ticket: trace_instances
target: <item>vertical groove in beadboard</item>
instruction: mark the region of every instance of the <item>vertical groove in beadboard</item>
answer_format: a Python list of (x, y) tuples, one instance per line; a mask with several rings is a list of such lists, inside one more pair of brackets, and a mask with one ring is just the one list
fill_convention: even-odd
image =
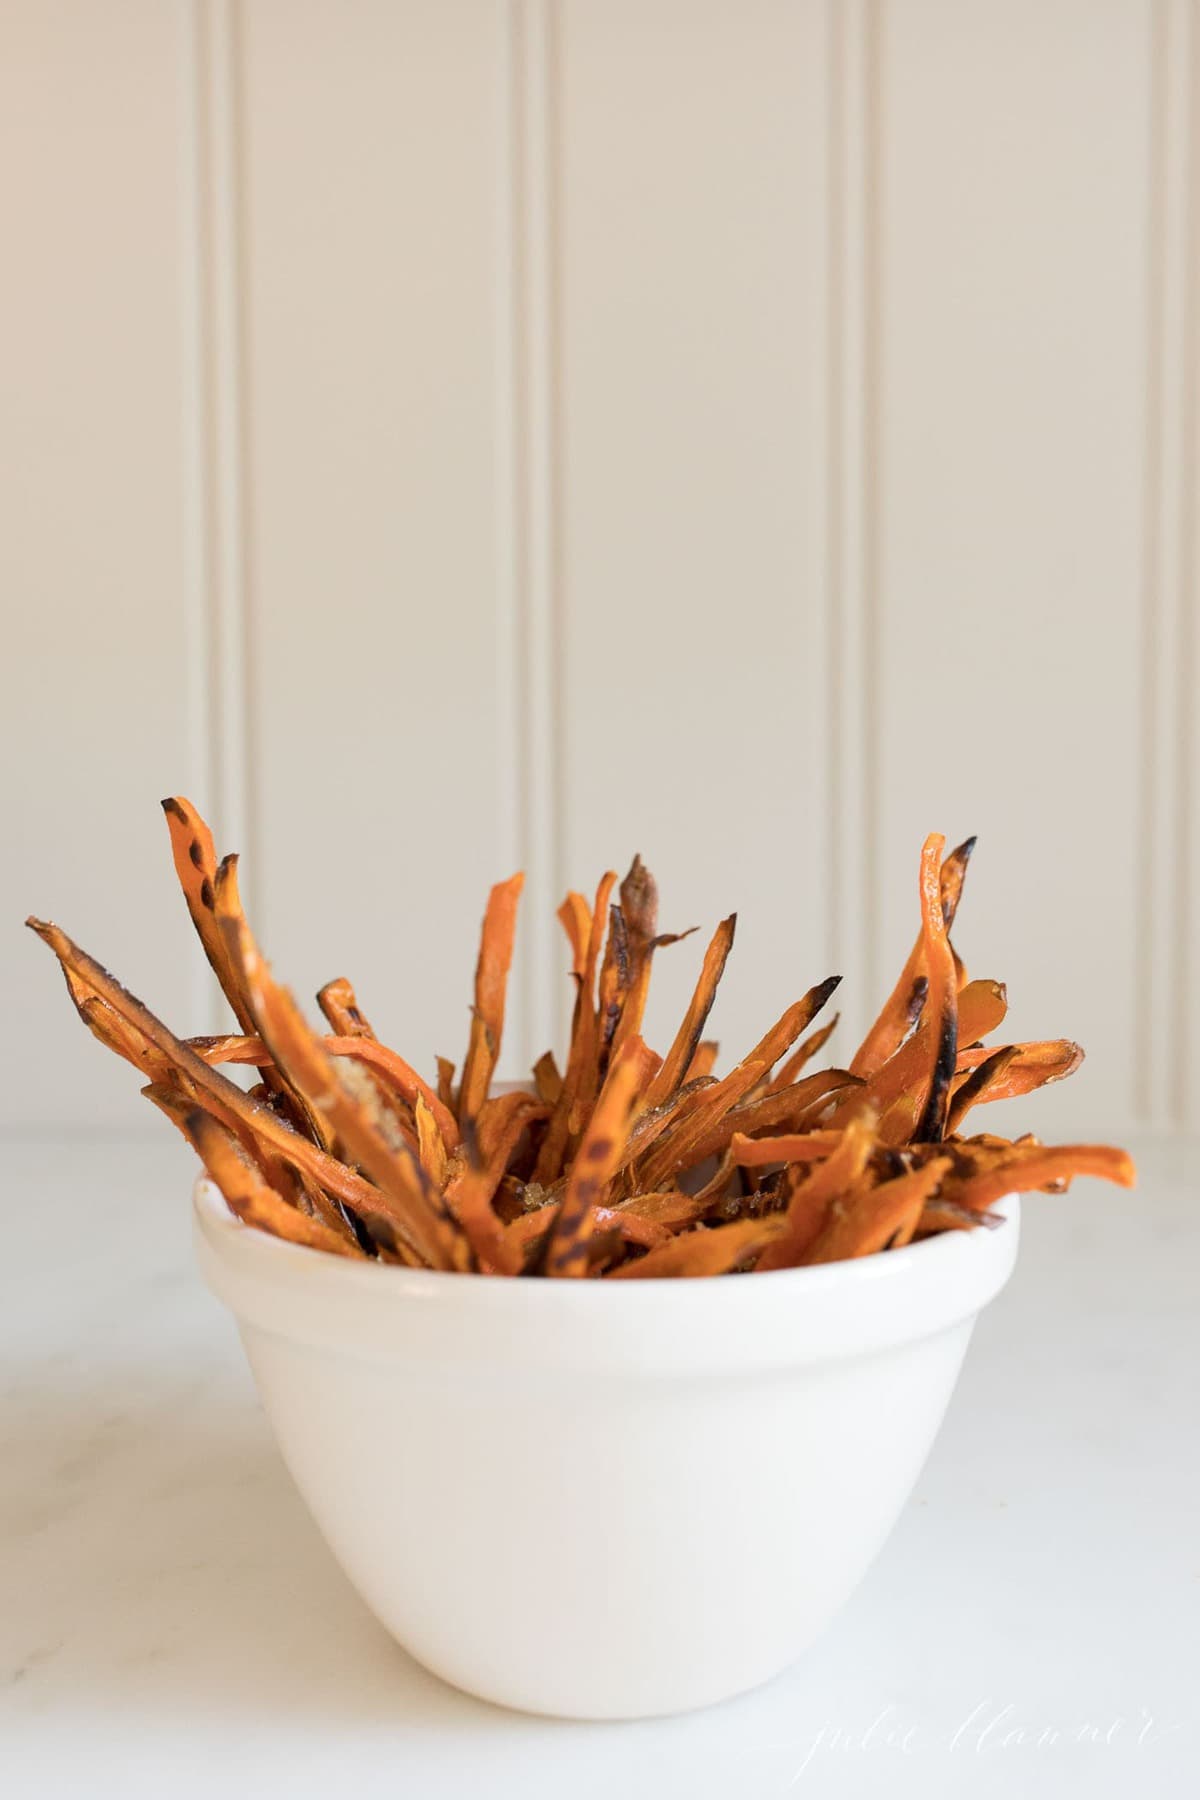
[(1196, 0), (1156, 0), (1151, 13), (1149, 194), (1142, 610), (1142, 706), (1139, 856), (1139, 942), (1136, 967), (1138, 1004), (1134, 1103), (1139, 1117), (1150, 1126), (1182, 1128), (1188, 1121), (1189, 1068), (1195, 1049), (1191, 1037), (1191, 882), (1195, 680), (1197, 413), (1197, 310), (1200, 294), (1197, 272), (1198, 121), (1196, 63), (1200, 48)]
[(878, 618), (880, 602), (879, 293), (881, 234), (880, 10), (874, 0), (832, 0), (829, 10), (828, 274), (827, 293), (828, 623), (831, 756), (828, 788), (831, 910), (829, 948), (831, 966), (847, 978), (844, 1009), (851, 1032), (864, 1024), (876, 987), (878, 898)]
[(867, 910), (863, 967), (864, 990), (873, 999), (877, 994), (882, 956), (880, 941), (880, 786), (882, 594), (882, 460), (881, 451), (884, 186), (883, 0), (866, 0), (863, 52), (863, 426), (863, 481), (862, 662), (864, 742), (863, 747), (863, 876)]
[[(204, 349), (205, 285), (202, 218), (200, 75), (202, 50), (200, 0), (178, 0), (180, 145), (179, 149), (181, 444), (181, 496), (183, 545), (182, 595), (187, 753), (187, 770), (179, 772), (189, 793), (204, 807), (209, 804), (216, 720), (209, 641), (208, 451), (206, 437)], [(197, 1031), (218, 1028), (211, 972), (198, 942), (192, 944), (188, 998)], [(163, 770), (162, 785), (178, 780), (174, 771)]]
[(1197, 815), (1200, 781), (1196, 765), (1200, 747), (1196, 724), (1197, 693), (1200, 686), (1200, 636), (1196, 624), (1200, 605), (1200, 496), (1197, 491), (1200, 480), (1200, 2), (1188, 0), (1182, 23), (1187, 35), (1180, 58), (1186, 70), (1183, 191), (1184, 229), (1183, 234), (1182, 309), (1184, 328), (1180, 359), (1181, 388), (1178, 632), (1176, 669), (1178, 775), (1176, 785), (1175, 836), (1179, 847), (1175, 929), (1176, 980), (1171, 990), (1178, 1057), (1172, 1088), (1172, 1122), (1178, 1130), (1200, 1127), (1196, 1006), (1200, 996), (1200, 975), (1196, 947), (1197, 862), (1200, 857), (1200, 820)]
[[(518, 598), (519, 433), (517, 324), (520, 300), (517, 290), (518, 191), (517, 130), (520, 103), (518, 23), (511, 0), (496, 0), (497, 60), (492, 252), (495, 302), (495, 390), (496, 550), (494, 587), (497, 732), (496, 759), (496, 838), (499, 858), (505, 874), (525, 865), (521, 818), (522, 650)], [(506, 1027), (506, 1064), (516, 1047), (515, 1069), (528, 1066), (527, 996), (523, 979), (511, 982)]]
[(196, 566), (203, 617), (209, 753), (203, 788), (219, 844), (245, 852), (245, 886), (255, 892), (262, 886), (253, 792), (250, 643), (247, 586), (247, 527), (243, 342), (242, 191), (238, 63), (240, 47), (237, 0), (189, 0), (194, 89), (192, 173), (195, 240), (195, 477), (199, 534)]
[(1153, 1121), (1159, 1092), (1158, 954), (1162, 937), (1159, 915), (1163, 885), (1149, 876), (1158, 867), (1156, 803), (1160, 757), (1158, 739), (1159, 657), (1162, 560), (1161, 505), (1163, 478), (1164, 344), (1166, 201), (1167, 0), (1153, 0), (1150, 8), (1146, 303), (1141, 610), (1141, 695), (1137, 904), (1138, 930), (1134, 953), (1135, 1033), (1133, 1074), (1135, 1117), (1144, 1122)]
[(519, 838), (527, 880), (524, 900), (527, 922), (522, 987), (522, 1059), (525, 1066), (559, 1035), (561, 1007), (557, 996), (554, 916), (563, 883), (563, 802), (564, 720), (562, 711), (561, 426), (561, 312), (559, 288), (559, 74), (557, 13), (553, 0), (512, 0), (512, 231), (514, 586), (519, 787)]

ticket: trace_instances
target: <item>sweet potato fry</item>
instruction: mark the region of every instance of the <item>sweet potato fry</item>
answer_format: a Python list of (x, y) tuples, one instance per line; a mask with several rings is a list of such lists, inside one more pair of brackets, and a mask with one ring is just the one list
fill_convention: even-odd
[(102, 966), (55, 925), (31, 918), (27, 922), (63, 965), (103, 998), (126, 1023), (156, 1048), (181, 1080), (189, 1096), (201, 1101), (221, 1122), (241, 1128), (252, 1141), (261, 1141), (363, 1215), (394, 1216), (390, 1201), (377, 1187), (300, 1135), (261, 1098), (248, 1094), (197, 1056)]
[(697, 1162), (722, 1151), (736, 1133), (752, 1136), (783, 1131), (801, 1132), (813, 1114), (832, 1102), (846, 1111), (867, 1089), (842, 1070), (830, 1069), (816, 1072), (786, 1089), (770, 1093), (728, 1112), (694, 1147)]
[(417, 1134), (419, 1161), (431, 1183), (440, 1190), (445, 1188), (448, 1171), (448, 1160), (446, 1143), (431, 1109), (423, 1095), (418, 1094), (414, 1104), (414, 1120)]
[(557, 915), (571, 944), (573, 961), (572, 973), (579, 984), (583, 983), (591, 925), (591, 910), (584, 896), (571, 890), (559, 907)]
[(502, 1045), (507, 985), (515, 938), (518, 905), (524, 881), (524, 874), (517, 874), (491, 888), (485, 914), (475, 978), (475, 993), (468, 1049), (464, 1064), (459, 1100), (459, 1118), (475, 1118), (488, 1093)]
[[(436, 1092), (395, 1052), (374, 1038), (359, 1035), (355, 1037), (323, 1036), (320, 1041), (329, 1055), (361, 1062), (382, 1078), (387, 1089), (398, 1095), (412, 1108), (420, 1097), (432, 1115), (449, 1151), (457, 1148), (460, 1138), (458, 1125)], [(250, 1037), (202, 1038), (187, 1040), (192, 1048), (210, 1064), (253, 1064), (258, 1067), (274, 1065), (269, 1046), (259, 1036)], [(410, 1130), (404, 1134), (411, 1143), (415, 1143), (415, 1134)]]
[(602, 1198), (625, 1142), (642, 1069), (642, 1039), (630, 1039), (614, 1059), (566, 1182), (552, 1228), (546, 1256), (546, 1273), (554, 1277), (579, 1276), (587, 1271), (587, 1240), (594, 1226), (594, 1213)]
[(606, 1279), (700, 1278), (724, 1274), (749, 1260), (777, 1239), (784, 1225), (778, 1215), (755, 1220), (743, 1220), (711, 1227), (700, 1225), (647, 1252), (644, 1257), (621, 1264), (607, 1274)]
[(266, 1181), (233, 1132), (201, 1108), (194, 1108), (185, 1115), (185, 1131), (231, 1211), (245, 1223), (290, 1242), (338, 1256), (360, 1260), (364, 1254), (359, 1247), (315, 1218), (310, 1218), (286, 1202)]
[[(924, 1002), (928, 976), (926, 961), (926, 935), (924, 925), (892, 992), (850, 1064), (851, 1072), (864, 1078), (873, 1075), (899, 1047), (918, 1015)], [(966, 871), (976, 840), (972, 837), (952, 851), (941, 865), (938, 882), (945, 933), (949, 933), (956, 915)]]
[(931, 834), (926, 841), (921, 856), (920, 887), (925, 972), (928, 980), (927, 1021), (932, 1040), (932, 1060), (914, 1136), (917, 1142), (940, 1142), (945, 1133), (951, 1086), (956, 1066), (958, 1039), (958, 984), (941, 897), (940, 855), (945, 842), (940, 834)]
[(719, 1052), (719, 1043), (715, 1040), (702, 1040), (698, 1045), (684, 1076), (684, 1086), (695, 1080), (712, 1074)]
[(215, 917), (215, 887), (219, 866), (211, 831), (196, 807), (183, 796), (171, 796), (161, 802), (169, 833), (174, 864), (190, 917), (209, 962), (244, 1034), (255, 1034), (258, 1029), (238, 985), (236, 972), (231, 968)]
[[(866, 1083), (865, 1090), (881, 1117), (892, 1103), (906, 1095), (924, 1094), (923, 1083), (936, 1057), (939, 1043), (929, 1020), (925, 1020), (918, 1028)], [(968, 1045), (999, 1027), (1006, 1015), (1007, 1001), (1003, 983), (987, 980), (974, 980), (957, 994), (958, 1036), (960, 1041)]]
[(832, 1203), (827, 1220), (802, 1259), (806, 1265), (846, 1260), (882, 1251), (894, 1237), (912, 1233), (930, 1196), (936, 1191), (950, 1165), (947, 1158), (934, 1158), (922, 1167), (859, 1194)]
[(957, 1133), (965, 1116), (973, 1106), (987, 1097), (990, 1088), (1001, 1083), (1006, 1071), (1017, 1055), (1016, 1046), (1007, 1046), (995, 1050), (953, 1085), (946, 1125), (946, 1135), (951, 1136)]
[[(419, 1163), (402, 1140), (393, 1144), (373, 1089), (368, 1083), (355, 1092), (345, 1073), (301, 1015), (289, 993), (275, 982), (243, 917), (236, 913), (221, 917), (218, 892), (218, 914), (231, 961), (235, 963), (263, 1037), (276, 1061), (290, 1071), (290, 1081), (308, 1106), (326, 1121), (348, 1155), (391, 1201), (394, 1214), (403, 1223), (414, 1246), (430, 1253), (435, 1267), (465, 1268), (466, 1244), (442, 1196), (426, 1178)], [(360, 1051), (370, 1047), (370, 1040), (350, 1039)]]
[[(1024, 1043), (1006, 1047), (1014, 1052), (1013, 1058), (973, 1099), (972, 1104), (1014, 1098), (1034, 1091), (1044, 1085), (1064, 1079), (1075, 1073), (1084, 1060), (1084, 1052), (1079, 1045), (1068, 1040), (1050, 1040)], [(960, 1052), (957, 1067), (956, 1102), (966, 1080), (996, 1053), (985, 1046)]]
[(1122, 1150), (1097, 1145), (1070, 1145), (1051, 1148), (1033, 1146), (1026, 1149), (1015, 1148), (996, 1165), (965, 1178), (948, 1180), (940, 1199), (973, 1212), (982, 1212), (1011, 1192), (1029, 1192), (1055, 1182), (1068, 1182), (1077, 1175), (1095, 1176), (1129, 1188), (1134, 1185), (1136, 1174), (1131, 1158)]
[(832, 1036), (840, 1020), (840, 1014), (835, 1014), (833, 1018), (802, 1041), (793, 1054), (776, 1073), (770, 1085), (770, 1091), (775, 1092), (793, 1084), (813, 1057), (819, 1053)]
[(437, 1094), (444, 1107), (449, 1111), (453, 1111), (455, 1103), (454, 1086), (455, 1065), (447, 1058), (436, 1056), (437, 1078)]
[(679, 1087), (695, 1053), (732, 945), (736, 926), (736, 914), (731, 914), (718, 927), (706, 951), (700, 976), (683, 1021), (657, 1075), (642, 1100), (643, 1109), (649, 1110), (669, 1098)]
[(846, 1125), (837, 1148), (825, 1160), (789, 1177), (788, 1203), (783, 1229), (764, 1253), (758, 1266), (764, 1270), (792, 1267), (806, 1259), (823, 1228), (833, 1202), (853, 1191), (863, 1175), (874, 1146), (874, 1117), (867, 1111)]
[(711, 1141), (728, 1115), (762, 1079), (769, 1066), (764, 1060), (739, 1064), (728, 1076), (695, 1094), (692, 1105), (680, 1111), (637, 1170), (637, 1184), (650, 1189), (659, 1187), (705, 1159), (697, 1153), (697, 1146)]
[(830, 1155), (842, 1142), (842, 1132), (817, 1130), (804, 1134), (786, 1134), (753, 1139), (737, 1131), (730, 1140), (729, 1152), (738, 1165), (745, 1168), (758, 1168), (787, 1163), (818, 1161)]
[(558, 1178), (572, 1133), (582, 1126), (578, 1116), (582, 1096), (594, 1090), (599, 1064), (598, 1025), (594, 990), (609, 896), (617, 878), (615, 871), (607, 871), (598, 885), (581, 973), (577, 976), (577, 991), (571, 1042), (562, 1087), (539, 1151), (533, 1179), (544, 1186)]
[(547, 1051), (538, 1060), (533, 1069), (535, 1088), (541, 1100), (552, 1108), (557, 1104), (563, 1089), (563, 1078), (552, 1051)]

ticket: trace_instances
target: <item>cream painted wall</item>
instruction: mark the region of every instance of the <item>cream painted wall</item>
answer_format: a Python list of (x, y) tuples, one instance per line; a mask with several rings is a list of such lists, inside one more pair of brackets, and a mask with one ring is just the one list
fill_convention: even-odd
[[(732, 1050), (819, 975), (845, 972), (844, 1022), (861, 1024), (915, 931), (915, 856), (926, 829), (981, 836), (957, 935), (973, 969), (1006, 976), (1018, 1033), (1078, 1035), (1091, 1054), (1082, 1074), (1021, 1113), (1048, 1132), (1200, 1126), (1200, 786), (1197, 499), (1200, 402), (1200, 13), (1194, 0), (352, 0), (0, 0), (0, 164), (6, 269), (0, 351), (0, 585), (6, 611), (4, 1039), (3, 1118), (10, 1126), (137, 1125), (142, 1103), (76, 1026), (46, 954), (14, 924), (29, 909), (54, 915), (173, 1021), (204, 1030), (217, 1016), (170, 874), (159, 796), (189, 790), (243, 859), (251, 911), (281, 973), (303, 992), (347, 972), (382, 1030), (415, 1057), (461, 1053), (478, 916), (489, 880), (524, 865), (530, 884), (509, 1069), (545, 1047), (567, 999), (554, 903), (639, 848), (659, 873), (669, 927), (741, 916), (716, 1028)], [(693, 942), (662, 959), (659, 1028), (682, 1003), (700, 951)]]

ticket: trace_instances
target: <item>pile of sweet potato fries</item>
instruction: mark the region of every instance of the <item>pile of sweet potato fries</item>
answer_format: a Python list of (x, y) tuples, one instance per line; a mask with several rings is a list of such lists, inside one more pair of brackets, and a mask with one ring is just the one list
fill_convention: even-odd
[[(676, 938), (659, 934), (656, 883), (638, 857), (622, 882), (605, 873), (592, 902), (573, 891), (558, 911), (572, 952), (575, 1010), (565, 1065), (546, 1052), (527, 1086), (494, 1093), (522, 876), (492, 888), (483, 925), (462, 1074), (442, 1058), (433, 1085), (375, 1036), (347, 979), (332, 980), (316, 997), (329, 1032), (314, 1031), (266, 964), (240, 906), (236, 856), (217, 859), (209, 827), (186, 799), (163, 802), (186, 906), (237, 1023), (236, 1035), (180, 1039), (54, 924), (27, 921), (59, 959), (74, 1005), (94, 1036), (141, 1072), (144, 1093), (185, 1134), (237, 1218), (284, 1239), (333, 1254), (446, 1271), (557, 1277), (673, 1277), (784, 1269), (878, 1253), (942, 1231), (997, 1223), (990, 1207), (1011, 1190), (1061, 1189), (1079, 1172), (1131, 1185), (1134, 1167), (1124, 1151), (1095, 1145), (1044, 1148), (1034, 1137), (962, 1136), (965, 1117), (980, 1104), (1026, 1093), (1074, 1072), (1083, 1053), (1068, 1040), (984, 1046), (1006, 1017), (1004, 986), (968, 978), (950, 940), (973, 840), (942, 856), (944, 839), (931, 835), (920, 856), (920, 931), (896, 986), (848, 1066), (809, 1070), (838, 1020), (809, 1030), (839, 983), (830, 977), (798, 999), (726, 1075), (714, 1075), (718, 1046), (703, 1033), (734, 938), (735, 916), (721, 922), (707, 948), (692, 1000), (665, 1055), (654, 1053), (640, 1035), (655, 954)], [(248, 1091), (220, 1069), (252, 1064), (260, 1079)]]

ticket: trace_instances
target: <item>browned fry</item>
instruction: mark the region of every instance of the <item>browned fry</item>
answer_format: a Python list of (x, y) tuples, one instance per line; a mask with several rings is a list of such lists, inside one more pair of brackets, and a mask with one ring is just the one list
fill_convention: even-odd
[(681, 1025), (657, 1075), (642, 1100), (643, 1109), (649, 1110), (667, 1100), (680, 1086), (695, 1053), (733, 942), (736, 925), (736, 914), (731, 914), (718, 927), (706, 951), (700, 976)]
[(941, 896), (940, 855), (945, 842), (942, 835), (930, 834), (923, 847), (920, 870), (920, 892), (925, 972), (928, 980), (927, 1021), (931, 1034), (932, 1057), (928, 1077), (923, 1083), (923, 1101), (913, 1137), (917, 1142), (940, 1142), (945, 1134), (951, 1087), (956, 1065), (958, 1040), (958, 983)]
[(448, 1166), (447, 1147), (432, 1110), (422, 1094), (418, 1094), (414, 1104), (414, 1120), (417, 1134), (419, 1159), (422, 1167), (432, 1184), (439, 1189), (444, 1189), (447, 1180)]
[(1002, 1082), (1005, 1072), (1018, 1054), (1015, 1045), (996, 1049), (959, 1079), (953, 1087), (946, 1125), (946, 1135), (951, 1136), (958, 1132), (963, 1119), (973, 1106), (988, 1097), (989, 1090)]
[(715, 1040), (702, 1040), (698, 1045), (685, 1073), (683, 1087), (700, 1078), (712, 1075), (719, 1052), (719, 1043)]
[[(311, 1111), (318, 1112), (338, 1139), (347, 1157), (357, 1163), (392, 1203), (392, 1214), (414, 1247), (436, 1267), (460, 1268), (466, 1266), (466, 1244), (440, 1194), (427, 1179), (416, 1158), (401, 1139), (393, 1144), (373, 1086), (366, 1080), (357, 1091), (349, 1084), (347, 1066), (339, 1065), (301, 1015), (290, 994), (275, 982), (243, 917), (234, 913), (220, 919), (231, 959), (236, 962), (264, 1039), (276, 1061), (289, 1071), (291, 1081)], [(367, 1040), (351, 1040), (362, 1049)]]
[[(250, 1027), (265, 1038), (255, 1014), (254, 996), (247, 988), (244, 971), (231, 954), (225, 925), (231, 919), (249, 931), (240, 896), (238, 873), (239, 859), (234, 853), (221, 858), (213, 883), (213, 918), (218, 934), (225, 942), (226, 962), (247, 1016), (255, 1023)], [(258, 1069), (266, 1088), (279, 1096), (290, 1119), (326, 1151), (333, 1151), (333, 1142), (329, 1129), (319, 1110), (309, 1105), (284, 1068), (277, 1066), (270, 1057)]]
[(531, 1124), (549, 1116), (549, 1108), (534, 1095), (524, 1090), (515, 1090), (490, 1097), (482, 1107), (477, 1124), (477, 1135), (480, 1158), (490, 1165), (499, 1155), (501, 1162), (497, 1180), (525, 1129)]
[(698, 1196), (690, 1196), (677, 1189), (656, 1192), (640, 1192), (618, 1203), (613, 1210), (623, 1217), (636, 1217), (653, 1224), (671, 1228), (693, 1224), (703, 1216), (705, 1206)]
[[(243, 1152), (255, 1163), (266, 1186), (306, 1217), (315, 1219), (351, 1247), (353, 1253), (364, 1254), (345, 1207), (302, 1171), (258, 1142), (247, 1145), (233, 1126), (225, 1126), (240, 1142)], [(149, 1085), (140, 1091), (196, 1146), (186, 1123), (196, 1107), (172, 1071), (166, 1081)]]
[[(435, 1091), (395, 1052), (374, 1038), (360, 1035), (353, 1037), (324, 1037), (320, 1040), (329, 1055), (361, 1062), (382, 1078), (386, 1088), (414, 1108), (418, 1097), (422, 1099), (434, 1118), (448, 1150), (457, 1148), (460, 1138), (458, 1125)], [(274, 1060), (269, 1047), (261, 1037), (194, 1038), (187, 1041), (207, 1063), (273, 1065)], [(402, 1133), (410, 1144), (416, 1144), (415, 1134), (402, 1117), (399, 1122)]]
[(536, 1092), (542, 1101), (552, 1109), (557, 1103), (563, 1090), (563, 1078), (552, 1051), (547, 1051), (538, 1059), (533, 1071)]
[(723, 1274), (748, 1261), (778, 1238), (783, 1228), (783, 1220), (777, 1214), (759, 1219), (737, 1221), (710, 1227), (701, 1225), (672, 1238), (635, 1261), (624, 1262), (607, 1274), (606, 1279), (635, 1278), (641, 1279), (710, 1277)]
[(591, 911), (584, 896), (574, 891), (570, 891), (558, 909), (557, 915), (571, 944), (573, 960), (572, 973), (579, 984), (583, 982), (587, 956), (587, 950), (591, 929)]
[(627, 960), (627, 990), (620, 1000), (619, 1015), (612, 1040), (614, 1052), (632, 1036), (641, 1032), (650, 979), (652, 959), (656, 950), (676, 943), (691, 935), (691, 930), (674, 934), (657, 935), (658, 901), (657, 885), (638, 854), (619, 889), (620, 910), (625, 924), (625, 948)]
[(831, 1130), (815, 1130), (805, 1134), (786, 1134), (755, 1139), (736, 1131), (730, 1141), (729, 1152), (740, 1167), (757, 1168), (780, 1164), (821, 1160), (839, 1147), (844, 1134)]
[(125, 1023), (141, 1034), (164, 1057), (188, 1093), (228, 1125), (240, 1127), (251, 1141), (261, 1142), (365, 1217), (394, 1218), (394, 1209), (388, 1195), (295, 1131), (263, 1098), (246, 1092), (206, 1063), (57, 926), (31, 918), (26, 921), (65, 966), (110, 1005)]
[(571, 1133), (577, 1129), (576, 1113), (582, 1093), (594, 1083), (598, 1060), (597, 1019), (594, 994), (596, 974), (609, 895), (617, 879), (614, 871), (607, 871), (598, 886), (582, 973), (577, 978), (577, 991), (571, 1042), (563, 1084), (539, 1151), (533, 1179), (541, 1185), (548, 1185), (559, 1177)]
[(644, 1068), (642, 1039), (632, 1038), (615, 1057), (569, 1173), (551, 1232), (546, 1258), (546, 1273), (554, 1277), (581, 1276), (587, 1271), (587, 1241), (595, 1225), (594, 1211), (603, 1201), (604, 1192), (615, 1169), (627, 1135), (632, 1110)]
[(911, 1238), (927, 1201), (936, 1190), (950, 1166), (948, 1158), (934, 1158), (918, 1169), (832, 1203), (826, 1222), (804, 1256), (805, 1265), (845, 1260), (882, 1251), (896, 1237)]
[(818, 1238), (833, 1202), (851, 1193), (863, 1177), (874, 1146), (874, 1116), (865, 1111), (846, 1125), (837, 1148), (823, 1161), (808, 1169), (789, 1170), (788, 1200), (784, 1228), (759, 1261), (761, 1270), (792, 1267), (804, 1260)]
[(208, 960), (244, 1034), (255, 1034), (257, 1027), (228, 956), (215, 918), (215, 891), (218, 872), (218, 861), (211, 831), (193, 803), (181, 796), (172, 796), (161, 802), (169, 831), (174, 865), (190, 916)]
[(785, 1131), (800, 1133), (814, 1117), (831, 1104), (848, 1107), (867, 1091), (843, 1070), (830, 1069), (819, 1071), (788, 1088), (767, 1094), (727, 1113), (694, 1147), (697, 1163), (723, 1151), (736, 1133), (748, 1136)]
[[(935, 1059), (938, 1043), (931, 1021), (926, 1020), (866, 1083), (865, 1091), (882, 1118), (888, 1108), (904, 1096), (922, 1093), (922, 1084)], [(969, 1044), (996, 1029), (1003, 1021), (1008, 1006), (1003, 984), (989, 980), (974, 980), (957, 994), (958, 1036), (962, 1043)]]
[(362, 1037), (376, 1040), (377, 1035), (360, 1009), (353, 985), (343, 976), (324, 985), (316, 996), (318, 1005), (330, 1025), (334, 1035), (340, 1037)]
[(1068, 1182), (1077, 1175), (1096, 1176), (1126, 1187), (1133, 1186), (1136, 1178), (1133, 1162), (1125, 1151), (1105, 1146), (1069, 1145), (1052, 1148), (1015, 1146), (995, 1165), (963, 1179), (949, 1179), (941, 1199), (974, 1212), (982, 1212), (1010, 1193), (1031, 1191), (1058, 1182)]
[[(378, 1043), (377, 1035), (360, 1008), (354, 988), (343, 976), (326, 984), (317, 994), (317, 1001), (336, 1038), (351, 1038)], [(376, 1069), (372, 1071), (372, 1078), (381, 1103), (396, 1128), (410, 1143), (415, 1143), (411, 1104), (403, 1092), (397, 1093), (395, 1084)], [(457, 1142), (457, 1126), (449, 1109), (444, 1109), (443, 1131), (449, 1125), (447, 1141), (451, 1146)], [(406, 1064), (401, 1064), (415, 1083), (418, 1079)], [(424, 1085), (423, 1092), (428, 1096), (431, 1091)]]
[(589, 1107), (607, 1068), (617, 1028), (628, 991), (629, 977), (628, 927), (620, 906), (612, 905), (608, 907), (608, 934), (599, 976), (596, 1022), (596, 1054), (594, 1068), (586, 1069), (582, 1091), (585, 1107)]
[[(1067, 1039), (1023, 1043), (1008, 1047), (1014, 1051), (1014, 1057), (997, 1076), (988, 1081), (983, 1091), (975, 1095), (972, 1105), (1022, 1096), (1050, 1083), (1067, 1078), (1080, 1067), (1085, 1054), (1079, 1045)], [(960, 1051), (958, 1061), (960, 1084), (955, 1091), (956, 1103), (962, 1091), (962, 1085), (995, 1053), (984, 1047)]]
[(764, 1063), (769, 1072), (823, 1008), (840, 983), (841, 977), (835, 975), (814, 986), (797, 1002), (792, 1004), (742, 1061)]
[[(537, 1271), (544, 1261), (544, 1250), (557, 1213), (557, 1204), (548, 1203), (518, 1217), (506, 1227), (506, 1238), (519, 1252), (523, 1269), (528, 1273)], [(597, 1232), (611, 1230), (617, 1232), (623, 1241), (643, 1248), (652, 1247), (669, 1235), (668, 1227), (656, 1219), (644, 1217), (635, 1209), (626, 1210), (621, 1206), (597, 1206), (595, 1210), (593, 1238)]]
[[(231, 1211), (247, 1225), (255, 1227), (287, 1241), (342, 1257), (361, 1259), (364, 1254), (353, 1238), (339, 1233), (318, 1219), (309, 1217), (289, 1204), (265, 1179), (238, 1139), (237, 1134), (201, 1108), (193, 1108), (184, 1115), (181, 1126), (201, 1158), (210, 1177), (222, 1193)], [(155, 1091), (153, 1097), (162, 1110), (171, 1110), (165, 1094)]]
[(919, 1237), (949, 1230), (972, 1229), (981, 1225), (991, 1228), (1003, 1223), (1003, 1215), (989, 1212), (976, 1213), (939, 1198), (926, 1201), (922, 1209), (914, 1236)]
[(454, 1086), (455, 1065), (447, 1058), (436, 1056), (437, 1078), (437, 1094), (444, 1107), (452, 1112), (455, 1103)]
[[(892, 992), (850, 1064), (852, 1072), (862, 1077), (872, 1076), (900, 1046), (924, 1004), (928, 972), (926, 964), (926, 937), (924, 925)], [(968, 863), (976, 841), (973, 836), (952, 851), (941, 866), (939, 877), (939, 892), (945, 931), (949, 933), (956, 914)]]
[(805, 1038), (792, 1055), (781, 1067), (770, 1084), (770, 1091), (774, 1092), (793, 1084), (813, 1057), (819, 1053), (832, 1036), (840, 1020), (840, 1014), (835, 1014), (832, 1019)]
[(729, 1114), (761, 1080), (769, 1065), (763, 1060), (740, 1065), (723, 1079), (697, 1092), (687, 1106), (680, 1108), (636, 1172), (637, 1185), (649, 1189), (659, 1187), (704, 1159), (697, 1152), (697, 1146), (710, 1141)]
[(144, 1037), (128, 1026), (117, 1012), (66, 965), (60, 965), (70, 994), (80, 1017), (99, 1042), (156, 1082), (167, 1080), (171, 1066)]
[(460, 1118), (475, 1118), (487, 1096), (502, 1044), (507, 983), (512, 960), (519, 900), (524, 881), (524, 875), (519, 873), (491, 888), (484, 919), (475, 978), (475, 994), (467, 1055), (464, 1062), (458, 1109)]

